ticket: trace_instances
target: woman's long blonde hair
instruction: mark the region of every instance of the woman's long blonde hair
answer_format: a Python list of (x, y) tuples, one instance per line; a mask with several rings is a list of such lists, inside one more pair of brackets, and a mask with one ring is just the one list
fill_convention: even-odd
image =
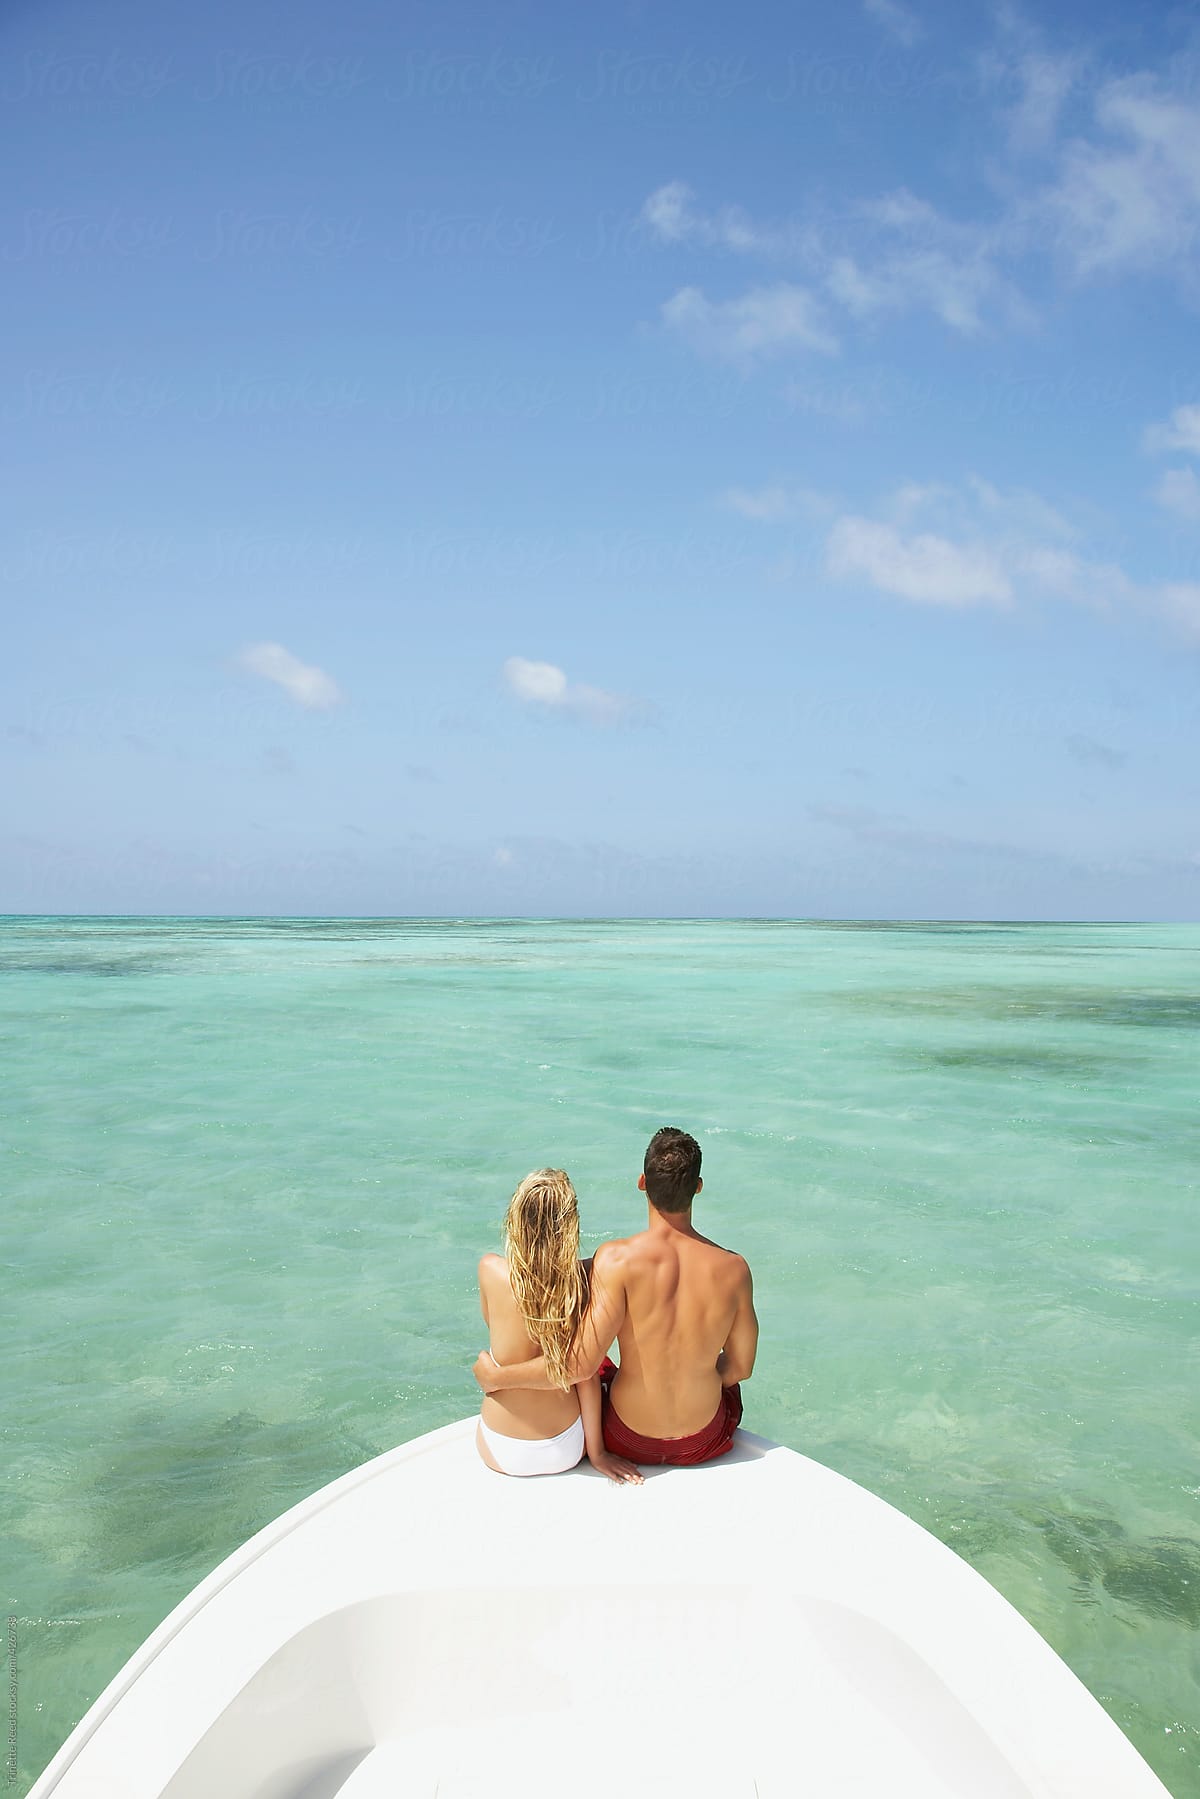
[(525, 1327), (544, 1355), (548, 1375), (554, 1385), (565, 1390), (571, 1385), (566, 1366), (577, 1340), (587, 1302), (586, 1282), (579, 1258), (579, 1222), (576, 1193), (567, 1175), (562, 1170), (542, 1169), (528, 1174), (515, 1191), (505, 1217), (505, 1247), (511, 1287)]

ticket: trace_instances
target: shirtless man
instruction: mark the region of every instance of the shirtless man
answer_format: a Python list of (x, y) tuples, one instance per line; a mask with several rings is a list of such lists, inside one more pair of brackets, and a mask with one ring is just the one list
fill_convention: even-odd
[[(702, 1189), (700, 1147), (690, 1135), (668, 1126), (651, 1138), (638, 1186), (648, 1199), (647, 1229), (633, 1236), (600, 1246), (593, 1259), (590, 1305), (580, 1341), (568, 1367), (572, 1375), (585, 1380), (598, 1370), (604, 1383), (603, 1434), (608, 1451), (636, 1463), (689, 1465), (727, 1453), (742, 1412), (739, 1383), (752, 1374), (758, 1338), (750, 1272), (744, 1259), (700, 1236), (691, 1223), (692, 1198)], [(541, 1358), (500, 1368), (485, 1350), (474, 1363), (475, 1377), (486, 1392), (547, 1385)], [(615, 1369), (605, 1355), (615, 1337), (620, 1344), (621, 1366)]]

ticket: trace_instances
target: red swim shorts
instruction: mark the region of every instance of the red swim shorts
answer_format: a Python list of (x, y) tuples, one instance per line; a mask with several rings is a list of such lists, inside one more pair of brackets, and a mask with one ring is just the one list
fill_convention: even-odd
[(602, 1387), (602, 1423), (605, 1446), (609, 1452), (641, 1465), (696, 1465), (719, 1457), (730, 1450), (734, 1433), (741, 1419), (743, 1410), (739, 1385), (723, 1388), (721, 1403), (709, 1424), (689, 1437), (657, 1439), (644, 1436), (628, 1427), (613, 1408), (609, 1388), (618, 1368), (606, 1357), (599, 1370)]

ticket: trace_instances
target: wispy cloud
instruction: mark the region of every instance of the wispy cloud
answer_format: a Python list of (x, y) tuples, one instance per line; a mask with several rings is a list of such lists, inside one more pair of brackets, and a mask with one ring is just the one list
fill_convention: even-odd
[(905, 47), (912, 47), (924, 33), (924, 28), (920, 20), (913, 11), (898, 0), (862, 0), (865, 13), (883, 26), (888, 33)]
[(328, 710), (340, 703), (343, 697), (341, 690), (331, 676), (318, 667), (303, 663), (282, 645), (270, 641), (246, 646), (238, 655), (237, 662), (244, 669), (281, 687), (295, 703), (308, 710)]
[(1083, 66), (1082, 58), (1034, 52), (1023, 56), (1018, 64), (1019, 97), (1005, 115), (1010, 149), (1020, 157), (1046, 152), (1054, 142), (1064, 107), (1078, 84)]
[(838, 348), (837, 338), (826, 328), (818, 302), (806, 289), (792, 284), (784, 283), (752, 289), (737, 298), (722, 302), (710, 301), (699, 287), (681, 289), (660, 308), (664, 324), (700, 354), (735, 362), (749, 363), (758, 358), (806, 349), (832, 355)]
[(638, 702), (586, 684), (570, 682), (564, 670), (555, 665), (514, 656), (507, 659), (502, 672), (509, 691), (521, 702), (536, 707), (571, 715), (594, 725), (607, 726), (631, 722), (646, 709)]
[[(1180, 452), (1200, 458), (1200, 404), (1187, 404), (1175, 407), (1168, 420), (1154, 423), (1147, 427), (1143, 435), (1143, 447), (1151, 453)], [(1190, 522), (1200, 521), (1200, 479), (1192, 466), (1165, 469), (1154, 491), (1154, 498), (1161, 507)]]
[(988, 604), (1005, 605), (1028, 592), (1101, 609), (1146, 597), (1118, 566), (1087, 558), (1074, 544), (1079, 534), (1055, 507), (1027, 489), (1003, 491), (975, 475), (961, 485), (905, 482), (883, 503), (882, 517), (842, 516), (834, 524), (826, 545), (826, 567), (835, 578), (864, 580), (878, 589), (914, 603), (959, 608)]
[(961, 487), (910, 482), (901, 485), (883, 504), (880, 517), (844, 513), (836, 519), (825, 541), (826, 569), (833, 579), (858, 581), (911, 603), (955, 609), (1014, 604), (1024, 598), (1059, 600), (1101, 612), (1134, 611), (1153, 618), (1190, 642), (1200, 642), (1200, 583), (1137, 580), (1115, 563), (1090, 557), (1077, 545), (1078, 532), (1057, 510), (1029, 490), (1002, 491), (973, 476)]
[[(1011, 6), (1000, 5), (995, 16), (995, 41), (967, 67), (942, 71), (949, 90), (968, 76), (990, 117), (992, 144), (976, 169), (987, 202), (968, 216), (952, 217), (907, 185), (849, 202), (834, 215), (814, 189), (800, 195), (800, 207), (782, 218), (763, 218), (741, 203), (702, 204), (686, 181), (676, 178), (653, 190), (642, 207), (641, 222), (660, 244), (716, 251), (775, 265), (791, 262), (806, 282), (809, 305), (827, 309), (834, 322), (818, 321), (826, 337), (838, 330), (838, 315), (864, 324), (905, 312), (927, 312), (964, 337), (1035, 323), (1031, 285), (1056, 271), (1078, 285), (1130, 273), (1167, 276), (1200, 291), (1200, 108), (1185, 63), (1111, 77), (1097, 52), (1085, 46), (1059, 52)], [(901, 0), (862, 0), (866, 11), (902, 42), (913, 42), (922, 22)]]
[(918, 604), (954, 607), (1008, 603), (1012, 597), (1011, 582), (995, 555), (986, 545), (957, 544), (930, 532), (905, 537), (892, 525), (860, 516), (845, 516), (836, 522), (826, 545), (826, 564), (831, 575), (838, 579), (860, 578), (879, 589)]
[(765, 256), (797, 251), (804, 241), (790, 228), (768, 227), (755, 220), (739, 206), (727, 205), (710, 212), (701, 211), (695, 204), (695, 191), (682, 180), (674, 180), (659, 187), (648, 196), (641, 210), (640, 219), (660, 241), (670, 244), (697, 243), (737, 253)]
[(836, 580), (856, 580), (915, 604), (955, 608), (985, 605), (1007, 606), (1026, 592), (1100, 609), (1140, 603), (1162, 613), (1158, 590), (1141, 588), (1116, 565), (1087, 557), (1079, 547), (1081, 532), (1063, 513), (1040, 495), (1026, 488), (1001, 489), (974, 473), (959, 484), (906, 480), (882, 500), (874, 515), (845, 512), (832, 496), (780, 481), (758, 489), (731, 487), (718, 496), (721, 504), (763, 527), (799, 520), (828, 527), (824, 546), (826, 571)]
[(1031, 583), (1062, 598), (1084, 599), (1089, 566), (1071, 546), (1077, 534), (1068, 520), (1040, 496), (1027, 489), (1002, 490), (973, 473), (961, 484), (907, 481), (899, 485), (883, 503), (881, 517), (843, 516), (835, 522), (826, 546), (827, 567), (836, 578), (864, 578), (875, 587), (916, 603), (954, 607), (1010, 603), (1020, 585)]
[(1194, 469), (1187, 467), (1169, 469), (1164, 472), (1155, 491), (1155, 498), (1163, 508), (1189, 521), (1200, 521), (1200, 482)]
[(984, 93), (997, 98), (998, 120), (1005, 134), (1009, 152), (1020, 159), (1052, 151), (1067, 104), (1082, 92), (1092, 69), (1092, 60), (1085, 49), (1077, 46), (1067, 53), (1050, 48), (1042, 28), (1011, 5), (1001, 4), (995, 11), (995, 39), (976, 61)]
[(1145, 432), (1145, 447), (1152, 452), (1167, 451), (1180, 451), (1200, 457), (1200, 404), (1189, 404), (1176, 407), (1167, 421), (1153, 424)]
[(1055, 244), (1077, 278), (1140, 271), (1164, 272), (1192, 267), (1200, 224), (1200, 112), (1192, 99), (1167, 91), (1154, 75), (1144, 72), (1104, 82), (1094, 94), (1093, 132), (1072, 137), (1062, 148), (1055, 178), (1026, 208), (1031, 216), (1044, 218), (1053, 231)]
[[(992, 313), (1010, 320), (1028, 320), (1031, 310), (997, 264), (998, 242), (993, 228), (947, 218), (936, 207), (903, 188), (860, 202), (834, 224), (818, 215), (784, 221), (760, 221), (738, 206), (725, 205), (707, 212), (698, 206), (693, 189), (679, 180), (654, 190), (643, 205), (641, 219), (663, 244), (691, 244), (771, 261), (790, 260), (803, 266), (830, 302), (860, 320), (891, 311), (928, 309), (956, 331), (969, 335), (981, 331)], [(808, 329), (821, 339), (810, 347), (833, 348), (833, 332), (822, 316), (820, 300), (809, 290), (787, 284), (753, 291), (754, 295), (802, 296)], [(708, 303), (697, 288), (686, 288), (669, 305), (692, 307)]]

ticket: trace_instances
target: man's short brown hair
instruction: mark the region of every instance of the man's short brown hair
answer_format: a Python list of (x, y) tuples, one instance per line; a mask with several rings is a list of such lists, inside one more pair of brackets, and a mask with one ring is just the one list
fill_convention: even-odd
[(659, 1212), (676, 1213), (685, 1211), (690, 1207), (700, 1181), (701, 1167), (701, 1150), (695, 1138), (675, 1127), (662, 1127), (651, 1139), (644, 1158), (644, 1171), (646, 1196)]

